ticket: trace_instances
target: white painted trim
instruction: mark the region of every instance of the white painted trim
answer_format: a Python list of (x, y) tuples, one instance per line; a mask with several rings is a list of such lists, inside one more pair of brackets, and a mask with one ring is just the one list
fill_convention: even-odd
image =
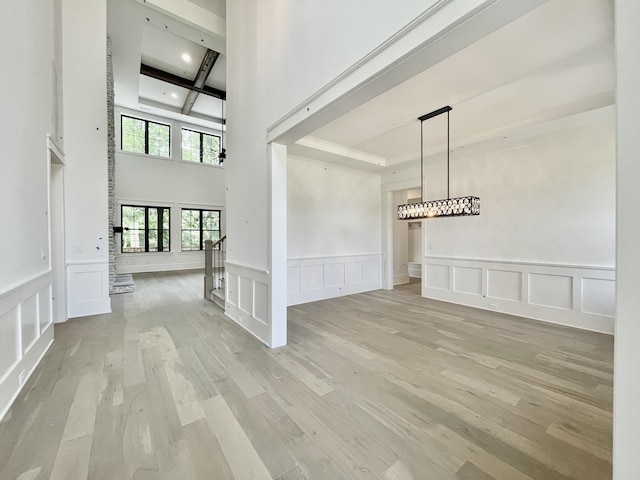
[[(0, 365), (0, 420), (4, 416), (45, 353), (53, 342), (54, 329), (52, 323), (51, 272), (48, 271), (34, 276), (0, 295), (0, 321), (10, 321), (14, 326), (3, 327), (3, 331), (7, 332), (13, 329), (11, 339), (4, 338), (1, 340), (15, 342), (16, 354), (9, 364)], [(27, 320), (35, 326), (34, 339), (30, 341), (28, 345), (24, 345), (22, 332), (23, 328), (24, 316), (26, 311), (30, 311), (36, 316)], [(23, 304), (28, 301), (35, 306), (35, 310), (23, 309)], [(12, 314), (5, 318), (4, 316), (15, 310), (15, 315)], [(22, 382), (20, 377), (24, 371)]]
[(557, 268), (576, 269), (598, 270), (615, 272), (615, 267), (572, 264), (548, 263), (538, 262), (489, 259), (465, 257), (459, 257), (437, 256), (429, 255), (424, 257), (428, 259), (445, 260), (453, 260), (463, 262), (475, 262), (492, 263), (506, 265), (526, 265), (540, 267), (548, 267)]
[[(34, 289), (34, 286), (42, 288), (51, 282), (51, 271), (47, 269), (47, 271), (37, 274), (7, 288), (3, 291), (0, 291), (0, 315), (5, 313), (16, 304), (23, 301), (27, 297), (29, 296), (29, 292)], [(12, 302), (15, 304), (10, 307), (5, 309), (7, 304)]]
[(108, 265), (108, 260), (68, 260), (66, 263), (67, 266), (82, 265)]
[(227, 262), (225, 276), (225, 314), (266, 345), (271, 346), (271, 334), (269, 298), (269, 277), (262, 271), (233, 264)]
[(319, 90), (310, 96), (267, 128), (267, 142), (279, 141), (283, 143), (291, 143), (311, 133), (321, 126), (429, 67), (546, 2), (548, 0), (521, 0), (517, 2), (494, 0), (439, 0), (408, 24)]
[(57, 143), (50, 134), (47, 134), (47, 147), (51, 152), (56, 161), (53, 163), (57, 163), (63, 165), (65, 164), (65, 155), (63, 149), (59, 147)]
[[(608, 268), (596, 267), (566, 266), (529, 262), (517, 262), (489, 261), (478, 259), (460, 259), (436, 257), (423, 257), (422, 274), (422, 297), (481, 308), (592, 331), (613, 334), (615, 313), (615, 271)], [(473, 276), (465, 278), (462, 272), (474, 272)], [(597, 285), (597, 289), (586, 287), (589, 283)], [(459, 278), (462, 285), (456, 284)]]
[(248, 271), (258, 273), (267, 276), (269, 275), (269, 271), (267, 270), (242, 264), (236, 262), (226, 261), (225, 264), (228, 267), (233, 267), (239, 269), (247, 270)]
[(382, 253), (366, 253), (362, 254), (342, 255), (332, 255), (307, 259), (288, 259), (287, 288), (287, 302), (289, 306), (375, 290), (382, 288), (383, 257)]

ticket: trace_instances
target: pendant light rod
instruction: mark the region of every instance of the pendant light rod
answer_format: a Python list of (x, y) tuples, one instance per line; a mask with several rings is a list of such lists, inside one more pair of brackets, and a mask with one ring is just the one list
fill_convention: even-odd
[(447, 113), (447, 198), (450, 198), (449, 177), (449, 139), (450, 135), (449, 118), (449, 112), (453, 109), (449, 105), (441, 108), (421, 116), (417, 118), (420, 122), (420, 150), (421, 172), (421, 201), (424, 202), (424, 178), (423, 139), (423, 122), (427, 120), (445, 113)]
[(447, 112), (447, 199), (451, 198), (450, 195), (450, 124), (449, 120), (451, 107)]

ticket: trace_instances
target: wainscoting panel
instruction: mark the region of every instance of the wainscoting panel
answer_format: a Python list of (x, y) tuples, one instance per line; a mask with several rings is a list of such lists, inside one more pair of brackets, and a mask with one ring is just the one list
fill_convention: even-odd
[(613, 317), (615, 314), (615, 280), (592, 278), (582, 278), (581, 303), (581, 312)]
[(109, 274), (108, 271), (108, 261), (99, 261), (95, 262), (76, 262), (67, 264), (68, 294), (68, 314), (69, 318), (108, 313), (111, 311), (108, 283)]
[(454, 267), (453, 271), (454, 275), (454, 291), (464, 293), (475, 295), (482, 295), (482, 268), (458, 267)]
[(267, 271), (245, 266), (226, 261), (226, 282), (227, 288), (226, 293), (225, 314), (265, 344), (270, 346), (271, 340), (269, 313), (269, 279)]
[(346, 255), (306, 258), (289, 258), (288, 263), (288, 305), (295, 305), (357, 293), (374, 290), (381, 288), (382, 270), (382, 254), (362, 254), (360, 255)]
[(8, 291), (0, 293), (0, 420), (5, 415), (26, 381), (29, 377), (53, 341), (53, 328), (51, 320), (52, 299), (50, 294), (51, 290), (51, 272), (46, 272), (31, 279)]
[(487, 297), (491, 298), (514, 301), (518, 302), (522, 301), (522, 272), (501, 270), (487, 269)]
[(530, 302), (537, 305), (567, 309), (572, 309), (573, 303), (573, 277), (570, 276), (558, 275), (538, 274), (530, 273), (529, 280)]
[(424, 297), (477, 307), (589, 330), (613, 334), (615, 311), (615, 268), (527, 263), (472, 259), (457, 259), (441, 257), (423, 257), (423, 271), (427, 273), (423, 278), (422, 293)]
[(424, 264), (423, 271), (426, 271), (426, 275), (425, 284), (430, 288), (448, 290), (450, 289), (450, 268), (448, 265), (444, 265), (433, 263)]

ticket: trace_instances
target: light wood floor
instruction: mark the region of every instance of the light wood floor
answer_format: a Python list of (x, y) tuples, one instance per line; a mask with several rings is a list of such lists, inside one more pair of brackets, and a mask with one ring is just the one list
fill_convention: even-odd
[(215, 305), (200, 299), (202, 275), (148, 274), (135, 276), (135, 293), (114, 296), (112, 314), (73, 320), (55, 327), (55, 343), (0, 426), (0, 480), (159, 479), (273, 479), (364, 480), (611, 479), (612, 337), (421, 299), (416, 284), (289, 308), (289, 346), (270, 351), (226, 318)]

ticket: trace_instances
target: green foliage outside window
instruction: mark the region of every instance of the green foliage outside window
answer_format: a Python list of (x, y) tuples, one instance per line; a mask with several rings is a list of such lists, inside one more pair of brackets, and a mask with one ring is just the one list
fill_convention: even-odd
[(220, 137), (205, 133), (182, 128), (182, 160), (188, 161), (199, 162), (212, 165), (219, 165), (220, 141)]
[(150, 121), (122, 115), (121, 120), (121, 145), (123, 151), (166, 157), (170, 157), (170, 126)]
[(122, 248), (122, 253), (170, 251), (170, 219), (169, 208), (156, 207), (122, 206)]
[(220, 239), (220, 211), (192, 209), (182, 209), (182, 250), (186, 251), (203, 250), (205, 240), (211, 240), (215, 242)]

